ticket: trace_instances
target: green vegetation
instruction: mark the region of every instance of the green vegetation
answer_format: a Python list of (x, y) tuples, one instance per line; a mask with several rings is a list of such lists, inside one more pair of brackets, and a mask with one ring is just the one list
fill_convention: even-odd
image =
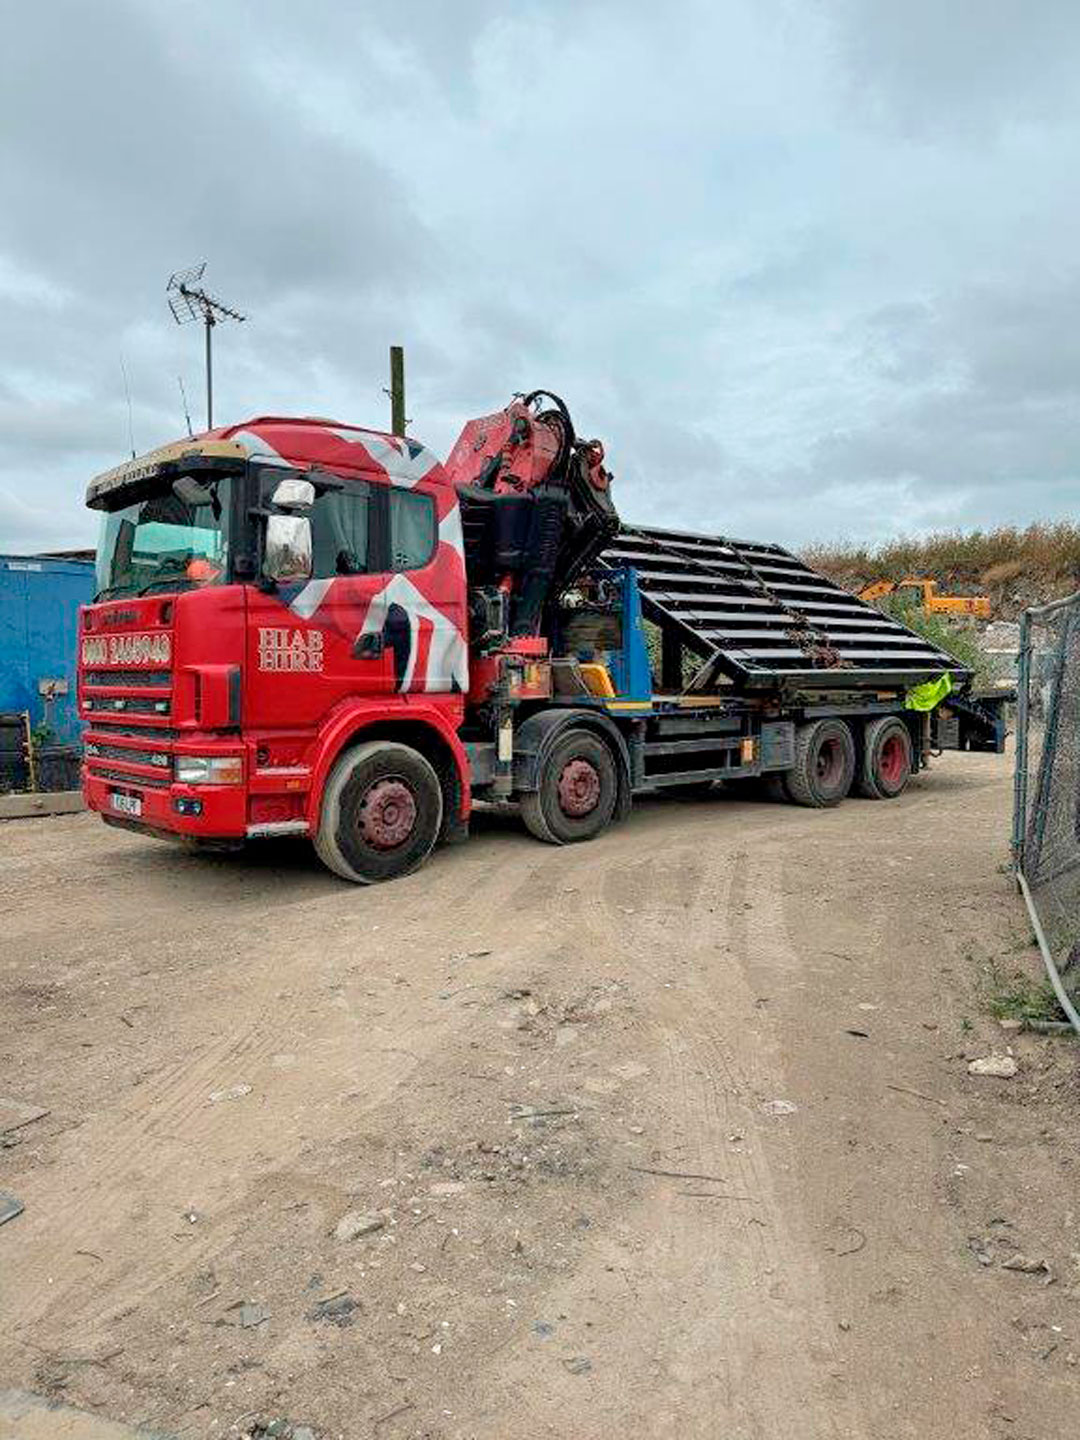
[[(643, 619), (643, 625), (654, 690), (661, 690), (662, 658), (662, 641), (660, 627), (648, 619)], [(684, 647), (681, 670), (683, 687), (688, 686), (697, 674), (703, 663), (703, 658), (691, 651), (688, 647)]]
[(1005, 971), (998, 962), (991, 961), (986, 968), (983, 983), (984, 997), (987, 1009), (995, 1018), (1037, 1022), (1062, 1021), (1066, 1018), (1047, 979), (1034, 980), (1022, 970)]
[(935, 613), (926, 613), (912, 597), (894, 594), (876, 601), (874, 606), (955, 658), (959, 666), (974, 673), (976, 686), (988, 686), (994, 682), (996, 672), (992, 657), (987, 654), (981, 642), (979, 632), (969, 620)]
[(896, 539), (875, 547), (843, 542), (815, 547), (806, 552), (807, 561), (849, 589), (857, 590), (877, 579), (935, 578), (946, 592), (989, 593), (996, 615), (1011, 617), (1019, 606), (1042, 602), (1080, 590), (1080, 524), (1058, 522), (966, 532), (940, 532), (920, 538)]

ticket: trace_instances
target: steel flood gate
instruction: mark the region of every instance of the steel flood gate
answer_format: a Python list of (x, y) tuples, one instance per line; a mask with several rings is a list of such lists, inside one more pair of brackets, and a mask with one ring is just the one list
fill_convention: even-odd
[(670, 628), (712, 667), (700, 680), (704, 685), (720, 674), (746, 688), (844, 689), (856, 686), (908, 687), (949, 672), (961, 683), (969, 677), (954, 658), (812, 569), (782, 547), (655, 528), (629, 527), (622, 529), (601, 557), (607, 564), (635, 566), (646, 618)]

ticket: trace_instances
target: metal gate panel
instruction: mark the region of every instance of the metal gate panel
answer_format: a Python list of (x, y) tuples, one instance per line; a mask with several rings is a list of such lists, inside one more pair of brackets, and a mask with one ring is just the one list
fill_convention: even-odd
[(779, 546), (649, 527), (624, 527), (603, 554), (605, 564), (635, 567), (646, 617), (673, 629), (712, 669), (747, 688), (844, 689), (874, 684), (887, 688), (907, 687), (949, 672), (961, 683), (969, 677), (954, 658), (820, 574)]

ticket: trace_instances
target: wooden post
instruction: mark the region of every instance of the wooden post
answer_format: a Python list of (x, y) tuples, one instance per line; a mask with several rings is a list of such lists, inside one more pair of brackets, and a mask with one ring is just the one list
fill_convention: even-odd
[(404, 437), (406, 428), (405, 403), (404, 354), (403, 346), (393, 345), (390, 348), (390, 367), (391, 431), (395, 435)]
[(24, 711), (23, 715), (26, 756), (29, 784), (31, 792), (36, 792), (38, 788), (36, 758), (34, 737), (32, 733), (30, 711)]

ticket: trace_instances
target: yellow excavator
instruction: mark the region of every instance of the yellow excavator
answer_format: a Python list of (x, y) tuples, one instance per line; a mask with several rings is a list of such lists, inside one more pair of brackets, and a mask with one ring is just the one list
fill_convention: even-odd
[(963, 596), (938, 593), (937, 582), (931, 579), (907, 578), (900, 581), (880, 580), (868, 585), (859, 592), (859, 598), (870, 603), (896, 592), (913, 589), (920, 593), (922, 607), (926, 612), (956, 615), (966, 615), (981, 619), (991, 619), (991, 604), (988, 596)]

